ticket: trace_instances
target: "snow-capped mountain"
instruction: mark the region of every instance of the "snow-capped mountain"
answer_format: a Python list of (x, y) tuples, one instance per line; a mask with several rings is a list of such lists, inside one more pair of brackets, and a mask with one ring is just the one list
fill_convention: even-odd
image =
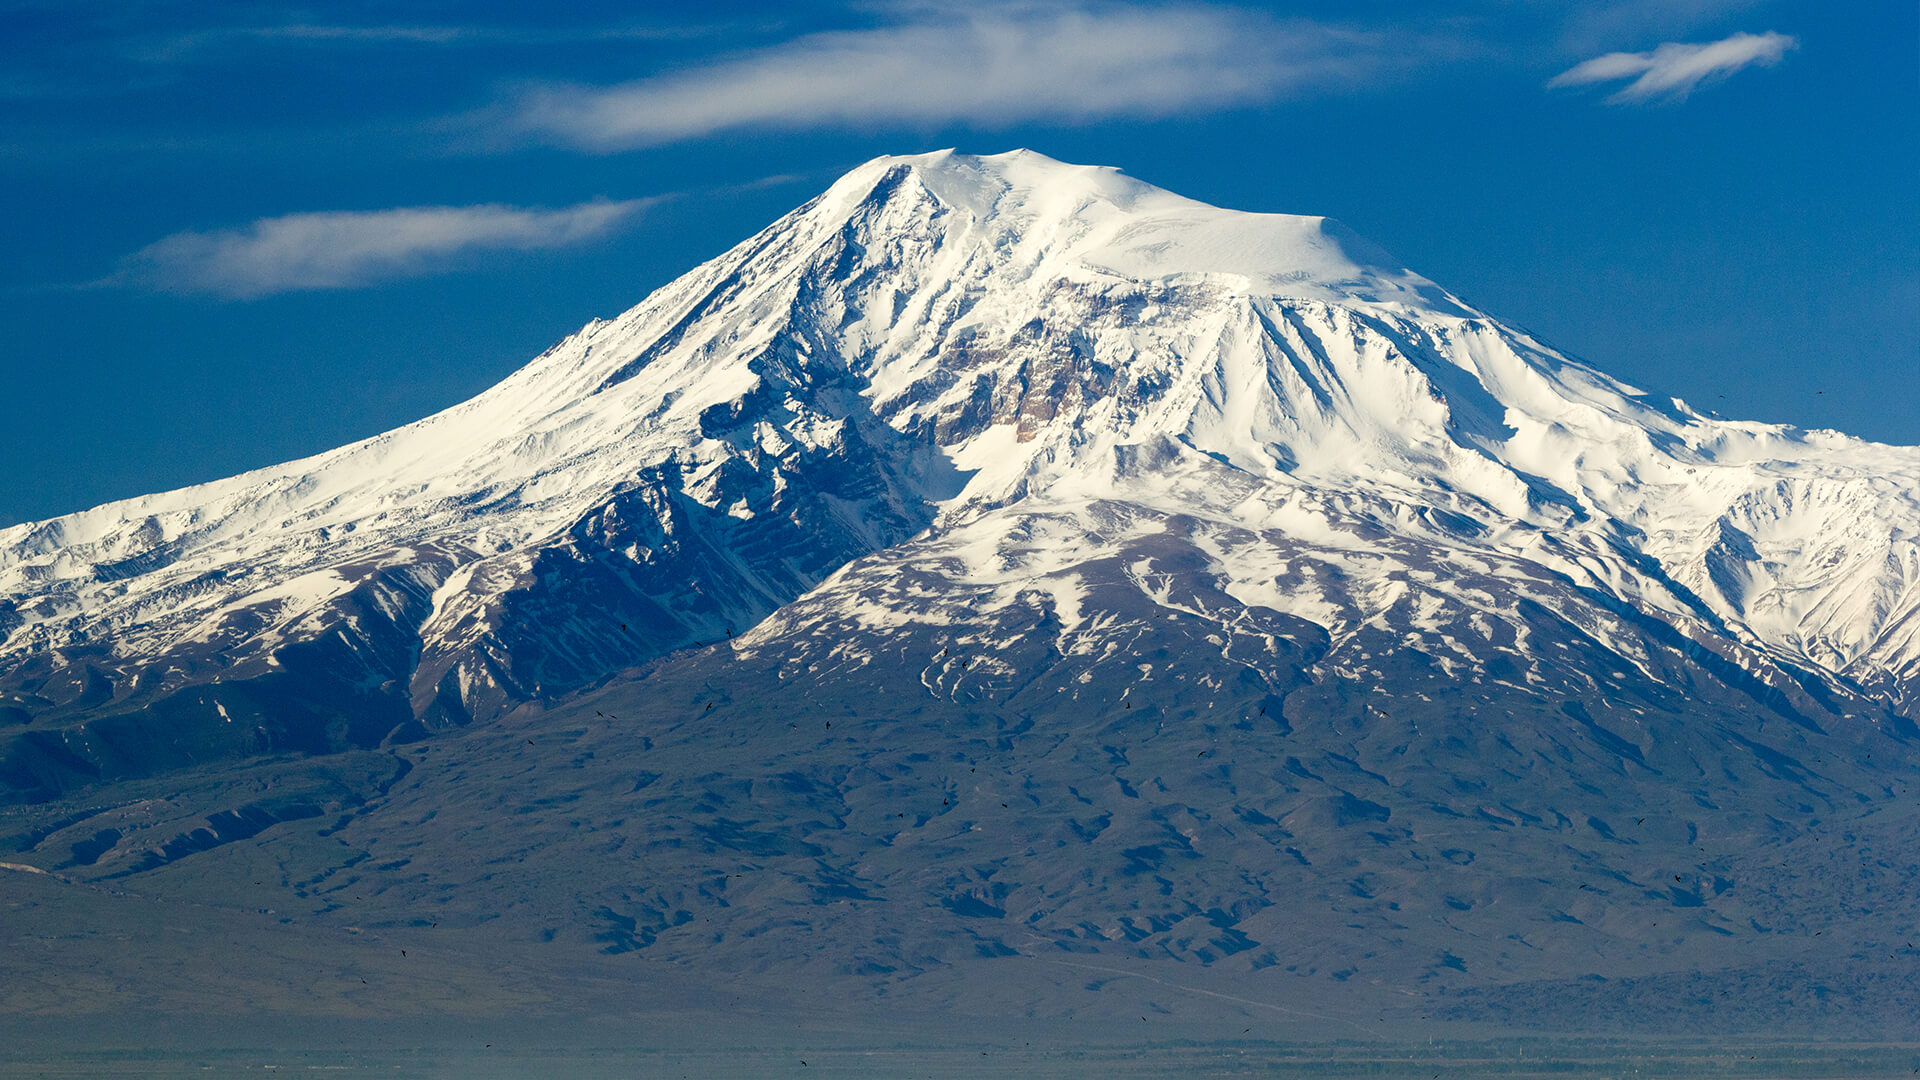
[[(739, 635), (738, 647), (863, 662), (913, 627), (976, 627), (978, 645), (1025, 623), (1044, 624), (1056, 648), (1132, 672), (1139, 617), (1201, 619), (1230, 668), (1280, 647), (1248, 614), (1280, 613), (1326, 635), (1313, 677), (1368, 679), (1379, 633), (1457, 679), (1491, 679), (1550, 694), (1672, 674), (1660, 651), (1742, 672), (1800, 712), (1877, 723), (1909, 712), (1920, 689), (1920, 451), (1774, 425), (1723, 421), (1624, 385), (1473, 308), (1328, 219), (1216, 209), (1117, 174), (1021, 152), (881, 158), (616, 319), (593, 322), (481, 396), (398, 430), (305, 460), (0, 531), (0, 714), (10, 726), (4, 781), (21, 793), (258, 752), (377, 746), (570, 692), (678, 650)], [(1580, 631), (1591, 654), (1533, 647), (1541, 612)], [(990, 656), (926, 682), (932, 694), (996, 669)]]
[[(1914, 1033), (1920, 745), (1920, 450), (1708, 416), (1626, 386), (1473, 308), (1326, 219), (1222, 211), (1102, 170), (1023, 153), (882, 158), (617, 319), (588, 325), (487, 393), (419, 423), (311, 459), (0, 532), (0, 939), (6, 1012), (272, 1009), (356, 1016), (539, 1009), (816, 1015), (825, 1001), (978, 1016), (1289, 1024), (1315, 1038), (1446, 1019), (1583, 1029)], [(98, 935), (160, 916), (168, 934)]]

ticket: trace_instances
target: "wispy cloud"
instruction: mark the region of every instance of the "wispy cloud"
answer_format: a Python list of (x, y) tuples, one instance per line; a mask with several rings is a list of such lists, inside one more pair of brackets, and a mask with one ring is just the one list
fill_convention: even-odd
[(989, 9), (959, 18), (939, 10), (909, 9), (904, 23), (873, 29), (817, 34), (679, 72), (609, 87), (540, 85), (522, 90), (503, 106), (468, 120), (497, 142), (537, 141), (602, 152), (658, 144), (733, 129), (859, 128), (890, 124), (987, 123), (1167, 115), (1198, 108), (1215, 108), (1361, 81), (1392, 63), (1409, 63), (1414, 50), (1380, 32), (1366, 33), (1301, 21), (1281, 22), (1225, 7), (1043, 6)]
[(263, 219), (237, 229), (173, 234), (126, 258), (118, 272), (98, 285), (129, 285), (168, 292), (197, 293), (243, 299), (290, 291), (346, 288), (452, 268), (457, 255), (480, 250), (526, 250), (559, 247), (583, 242), (605, 234), (657, 199), (597, 201), (559, 209), (529, 209), (498, 205), (413, 207), (382, 210), (303, 213)]
[(1548, 87), (1555, 88), (1632, 78), (1632, 82), (1604, 100), (1614, 104), (1635, 104), (1661, 100), (1680, 101), (1703, 83), (1719, 80), (1752, 65), (1772, 65), (1798, 43), (1792, 36), (1769, 32), (1761, 34), (1738, 33), (1719, 41), (1707, 43), (1665, 43), (1650, 51), (1637, 53), (1615, 52), (1589, 59), (1549, 81)]

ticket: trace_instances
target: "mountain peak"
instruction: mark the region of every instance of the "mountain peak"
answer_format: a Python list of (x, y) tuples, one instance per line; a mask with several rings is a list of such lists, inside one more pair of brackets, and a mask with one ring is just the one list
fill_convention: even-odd
[(1161, 282), (1205, 280), (1251, 294), (1372, 305), (1470, 318), (1478, 314), (1427, 279), (1400, 266), (1384, 249), (1329, 217), (1222, 209), (1133, 178), (1112, 167), (1068, 164), (1024, 148), (984, 157), (947, 149), (924, 154), (881, 156), (852, 169), (818, 201), (822, 210), (835, 218), (877, 198), (927, 198), (945, 208), (999, 249), (1018, 248), (1042, 252), (1053, 268), (1078, 267), (1094, 275)]
[(1070, 164), (1022, 147), (992, 155), (968, 154), (949, 148), (920, 154), (879, 156), (849, 171), (834, 188), (846, 185), (848, 191), (871, 187), (881, 176), (908, 171), (945, 203), (985, 217), (1007, 193), (1014, 193), (1016, 203), (1027, 204), (1035, 193), (1043, 192), (1058, 201), (1099, 200), (1123, 208), (1156, 196), (1167, 201), (1195, 205), (1203, 205), (1125, 175), (1118, 167)]

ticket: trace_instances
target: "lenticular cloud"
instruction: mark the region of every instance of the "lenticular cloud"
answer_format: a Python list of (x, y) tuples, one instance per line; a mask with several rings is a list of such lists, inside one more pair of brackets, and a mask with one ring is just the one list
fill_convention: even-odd
[(1748, 66), (1776, 64), (1798, 42), (1790, 36), (1770, 32), (1759, 34), (1738, 33), (1719, 41), (1707, 43), (1665, 43), (1648, 52), (1633, 53), (1615, 52), (1592, 58), (1555, 77), (1547, 85), (1551, 88), (1589, 84), (1630, 78), (1634, 80), (1605, 100), (1612, 104), (1637, 104), (1655, 101), (1681, 101), (1701, 84), (1721, 80)]

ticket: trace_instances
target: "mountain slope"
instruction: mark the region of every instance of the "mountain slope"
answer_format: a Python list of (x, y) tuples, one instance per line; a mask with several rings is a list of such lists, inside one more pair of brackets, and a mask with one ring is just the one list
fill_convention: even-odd
[[(1461, 678), (1388, 627), (1362, 627), (1339, 664), (1318, 625), (1258, 606), (1238, 612), (1228, 637), (1212, 618), (1230, 605), (1170, 542), (1133, 556), (1182, 584), (1151, 597), (1129, 583), (1090, 589), (1085, 602), (1126, 632), (1126, 655), (1062, 651), (1042, 596), (958, 625), (898, 629), (883, 640), (825, 620), (687, 652), (587, 694), (385, 751), (275, 760), (131, 781), (0, 815), (8, 862), (45, 871), (28, 933), (106, 899), (156, 920), (282, 921), (268, 963), (166, 942), (141, 947), (165, 962), (134, 970), (84, 936), (10, 954), (7, 983), (58, 986), (59, 1009), (237, 1010), (356, 1016), (504, 1010), (515, 1015), (672, 1013), (691, 984), (726, 1023), (775, 1026), (831, 1007), (872, 1018), (911, 1015), (988, 1019), (1071, 1019), (1078, 1026), (1231, 1022), (1263, 1037), (1388, 1035), (1451, 1019), (1568, 1031), (1911, 1036), (1920, 987), (1913, 978), (1916, 743), (1880, 725), (1823, 726), (1725, 665), (1667, 650), (1657, 622), (1621, 634), (1654, 655), (1650, 678), (1608, 679), (1600, 691), (1529, 685), (1513, 667)], [(1526, 625), (1539, 652), (1568, 657), (1549, 679), (1613, 658), (1570, 622), (1536, 610)], [(71, 970), (116, 973), (110, 1000), (73, 986)], [(292, 962), (312, 974), (290, 984), (266, 974)], [(211, 989), (238, 980), (253, 988), (223, 1004)], [(383, 956), (402, 949), (415, 969), (390, 971)], [(771, 1002), (742, 1017), (726, 1002)]]

